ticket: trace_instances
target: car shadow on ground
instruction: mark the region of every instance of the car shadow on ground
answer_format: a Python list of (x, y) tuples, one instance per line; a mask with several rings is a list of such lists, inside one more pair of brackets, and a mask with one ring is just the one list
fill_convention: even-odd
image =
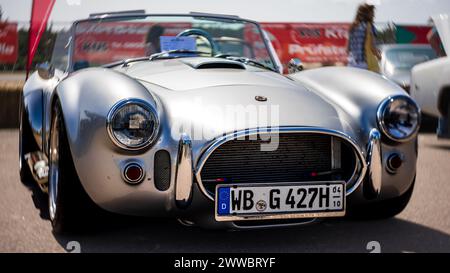
[[(195, 227), (184, 227), (172, 219), (157, 219), (119, 216), (114, 214), (102, 213), (100, 217), (91, 223), (93, 228), (83, 234), (54, 234), (56, 240), (65, 250), (69, 241), (79, 241), (82, 252), (232, 252), (241, 253), (252, 252), (368, 252), (367, 244), (372, 241), (380, 242), (381, 252), (450, 252), (450, 235), (435, 229), (404, 220), (400, 217), (376, 221), (358, 221), (346, 219), (331, 219), (308, 226), (259, 230), (234, 231), (216, 230), (208, 230)], [(35, 183), (25, 184), (31, 193), (31, 197), (42, 219), (49, 220), (47, 195), (43, 194)], [(450, 149), (450, 144), (445, 143), (434, 148)]]
[[(95, 220), (90, 223), (90, 229), (82, 233), (54, 234), (56, 240), (64, 249), (71, 250), (68, 246), (68, 242), (75, 241), (80, 243), (82, 252), (215, 252), (232, 252), (236, 253), (259, 252), (369, 252), (366, 245), (372, 241), (380, 242), (381, 252), (450, 252), (450, 235), (400, 218), (396, 218), (374, 221), (360, 221), (345, 219), (330, 219), (313, 225), (292, 227), (241, 231), (209, 230), (196, 227), (187, 227), (180, 224), (175, 219), (159, 219), (124, 216), (102, 212)], [(37, 186), (28, 186), (32, 193), (32, 199), (42, 218), (48, 220), (48, 213), (47, 196), (41, 192)]]
[(180, 225), (174, 220), (138, 218), (134, 217), (113, 216), (86, 234), (75, 234), (55, 235), (56, 239), (65, 250), (69, 241), (79, 241), (82, 252), (228, 252), (241, 253), (254, 252), (277, 252), (281, 253), (292, 252), (369, 252), (367, 244), (374, 240), (380, 244), (382, 252), (450, 252), (450, 235), (441, 232), (430, 228), (397, 218), (375, 221), (354, 221), (346, 219), (332, 219), (309, 226), (256, 230), (235, 231), (209, 230), (193, 227), (187, 227)]
[(430, 147), (435, 149), (446, 150), (450, 151), (450, 143), (448, 144), (441, 144), (427, 145)]
[(35, 208), (39, 210), (39, 215), (42, 219), (46, 220), (50, 219), (49, 215), (48, 206), (48, 201), (47, 194), (42, 191), (39, 187), (36, 182), (32, 181), (21, 181), (22, 184), (29, 190), (31, 194), (31, 198), (35, 207)]

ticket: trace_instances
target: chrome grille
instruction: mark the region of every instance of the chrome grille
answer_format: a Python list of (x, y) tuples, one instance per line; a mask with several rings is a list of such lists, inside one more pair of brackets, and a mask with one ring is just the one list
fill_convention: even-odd
[[(355, 154), (350, 147), (337, 138), (327, 134), (305, 133), (279, 133), (278, 148), (272, 151), (261, 151), (262, 144), (267, 146), (267, 142), (259, 138), (255, 139), (236, 139), (226, 142), (213, 151), (203, 166), (201, 173), (201, 181), (210, 195), (214, 196), (215, 187), (217, 184), (262, 183), (321, 181), (343, 179), (347, 181), (354, 173), (356, 161)], [(339, 153), (333, 153), (332, 149), (336, 150), (335, 145), (340, 145)], [(335, 166), (339, 166), (339, 170), (334, 170)], [(340, 160), (345, 156), (345, 161)], [(335, 156), (340, 158), (331, 158)]]

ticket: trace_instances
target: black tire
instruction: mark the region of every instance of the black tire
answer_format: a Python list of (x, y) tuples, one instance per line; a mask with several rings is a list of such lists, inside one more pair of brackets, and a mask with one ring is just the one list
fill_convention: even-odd
[(25, 155), (30, 152), (37, 151), (38, 149), (33, 136), (30, 124), (29, 124), (26, 113), (23, 106), (22, 107), (23, 101), (20, 106), (19, 129), (19, 169), (21, 182), (26, 186), (30, 186), (34, 183), (34, 179), (31, 172), (27, 162), (25, 159)]
[(348, 210), (348, 217), (350, 218), (362, 220), (373, 220), (390, 218), (395, 216), (403, 211), (406, 207), (409, 202), (413, 192), (415, 181), (415, 177), (413, 182), (409, 189), (405, 193), (398, 197), (386, 200), (376, 202), (366, 205), (356, 207)]
[(438, 127), (436, 131), (438, 139), (439, 138), (446, 139), (450, 139), (450, 101), (447, 102), (447, 107), (445, 117), (443, 117), (439, 118)]
[[(50, 139), (56, 138), (59, 143), (57, 151), (58, 164), (57, 165), (50, 154), (49, 163), (50, 168), (49, 173), (49, 204), (50, 218), (52, 223), (53, 231), (57, 233), (82, 231), (87, 228), (94, 213), (97, 208), (83, 188), (80, 182), (73, 162), (67, 137), (61, 109), (59, 102), (56, 102), (52, 122), (52, 129), (50, 133)], [(55, 206), (52, 214), (52, 196), (54, 196), (53, 200)], [(58, 176), (53, 172), (56, 167), (58, 170)], [(54, 180), (55, 175), (56, 186), (50, 182)], [(55, 197), (54, 193), (54, 187), (58, 189)]]
[(446, 126), (447, 138), (450, 138), (450, 99), (447, 104), (447, 109), (446, 122)]

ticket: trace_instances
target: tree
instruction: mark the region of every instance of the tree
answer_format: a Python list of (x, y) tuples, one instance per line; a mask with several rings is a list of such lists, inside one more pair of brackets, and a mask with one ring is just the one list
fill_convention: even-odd
[(392, 23), (388, 23), (380, 29), (377, 30), (377, 44), (391, 44), (396, 43), (395, 32), (395, 25)]
[[(52, 31), (52, 26), (50, 25), (43, 34), (32, 63), (32, 69), (36, 64), (48, 61), (50, 61), (57, 33), (57, 32)], [(19, 44), (18, 58), (15, 64), (4, 64), (0, 66), (4, 70), (25, 70), (28, 50), (28, 29), (18, 29), (18, 46)]]

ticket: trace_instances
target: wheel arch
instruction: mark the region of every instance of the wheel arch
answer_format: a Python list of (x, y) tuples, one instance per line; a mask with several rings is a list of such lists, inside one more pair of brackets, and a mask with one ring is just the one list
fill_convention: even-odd
[[(145, 100), (156, 107), (156, 102), (148, 90), (140, 83), (136, 80), (119, 72), (110, 69), (102, 68), (87, 68), (74, 73), (59, 83), (52, 95), (49, 104), (51, 111), (53, 111), (55, 101), (59, 100), (69, 144), (71, 147), (72, 156), (75, 161), (85, 153), (86, 142), (93, 138), (95, 133), (101, 128), (107, 136), (106, 125), (106, 119), (109, 112), (116, 103), (124, 99), (135, 98)], [(46, 143), (50, 140), (47, 136)]]
[(23, 121), (25, 121), (29, 127), (31, 135), (30, 140), (32, 139), (37, 149), (43, 149), (43, 139), (42, 139), (44, 127), (44, 89), (45, 83), (34, 73), (28, 80), (25, 84), (23, 88), (22, 94), (20, 98), (20, 121), (22, 124), (22, 115), (26, 115)]
[[(42, 147), (40, 144), (40, 137), (33, 133), (36, 132), (36, 129), (33, 129), (32, 124), (30, 118), (30, 108), (35, 109), (39, 107), (39, 105), (36, 105), (32, 102), (26, 103), (22, 93), (20, 100), (19, 111), (19, 133), (29, 141), (31, 142), (30, 145), (34, 150), (38, 150)], [(40, 119), (33, 125), (42, 125), (42, 112), (36, 116)], [(36, 93), (42, 100), (42, 93)]]
[(334, 105), (344, 113), (348, 120), (352, 120), (356, 130), (360, 131), (362, 135), (368, 136), (372, 128), (379, 128), (376, 114), (379, 107), (387, 98), (400, 95), (403, 96), (409, 96), (404, 89), (386, 78), (376, 73), (361, 69), (349, 67), (325, 67), (315, 69), (307, 70), (289, 75), (288, 77), (298, 82), (306, 87), (312, 92), (318, 95), (330, 103)]
[[(150, 92), (136, 80), (119, 72), (104, 68), (88, 68), (73, 73), (59, 83), (48, 102), (47, 115), (47, 120), (51, 120), (54, 114), (55, 104), (58, 100), (61, 107), (61, 114), (65, 127), (68, 148), (77, 174), (82, 186), (92, 200), (100, 202), (95, 196), (97, 190), (91, 178), (92, 168), (103, 167), (105, 161), (109, 161), (116, 155), (125, 153), (112, 143), (108, 134), (107, 127), (107, 117), (114, 105), (123, 100), (133, 98), (144, 100), (156, 106), (156, 102)], [(90, 160), (92, 154), (96, 154), (101, 160), (94, 162)], [(49, 148), (50, 134), (47, 134), (46, 143)], [(107, 172), (103, 172), (106, 181)], [(118, 171), (113, 168), (109, 171)]]

